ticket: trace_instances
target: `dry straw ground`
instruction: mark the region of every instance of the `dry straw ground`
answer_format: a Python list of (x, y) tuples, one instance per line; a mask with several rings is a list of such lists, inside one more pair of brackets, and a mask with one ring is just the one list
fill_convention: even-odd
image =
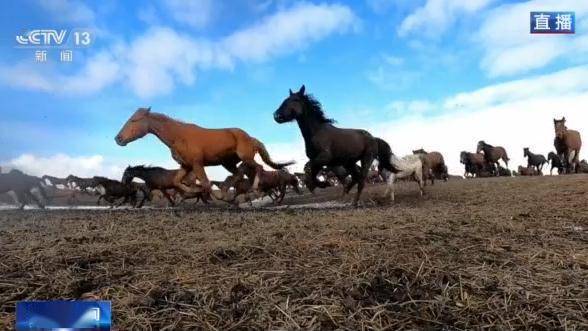
[[(15, 301), (27, 299), (112, 299), (115, 326), (118, 330), (275, 329), (532, 329), (588, 330), (588, 176), (573, 176), (469, 180), (458, 180), (427, 187), (428, 194), (421, 201), (414, 185), (404, 185), (394, 205), (324, 210), (295, 209), (238, 211), (222, 209), (111, 211), (0, 211), (0, 329), (13, 328)], [(289, 203), (338, 198), (339, 188), (320, 192), (316, 197), (291, 197)], [(382, 186), (370, 187), (365, 205), (370, 205), (382, 191)]]

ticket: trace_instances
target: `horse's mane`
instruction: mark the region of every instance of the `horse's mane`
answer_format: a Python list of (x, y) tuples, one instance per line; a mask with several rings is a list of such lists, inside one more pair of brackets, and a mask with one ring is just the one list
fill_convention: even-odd
[(164, 168), (156, 166), (152, 166), (143, 164), (141, 165), (134, 166), (130, 167), (129, 165), (129, 169), (136, 170), (147, 170), (160, 169), (164, 169)]
[(321, 123), (331, 123), (329, 124), (335, 123), (335, 119), (327, 118), (322, 108), (322, 104), (311, 95), (309, 94), (304, 94), (303, 99), (307, 107), (311, 110), (310, 113), (311, 114), (317, 118)]
[(156, 119), (165, 121), (169, 122), (173, 122), (183, 124), (190, 124), (192, 123), (188, 123), (181, 120), (176, 119), (162, 113), (152, 112), (150, 112), (148, 116)]
[(490, 148), (494, 148), (494, 146), (485, 142), (486, 141), (481, 141), (484, 146), (485, 147)]

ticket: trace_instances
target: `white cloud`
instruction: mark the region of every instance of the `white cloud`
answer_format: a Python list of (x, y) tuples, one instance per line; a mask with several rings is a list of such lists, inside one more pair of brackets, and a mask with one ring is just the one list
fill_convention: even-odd
[(84, 24), (94, 23), (95, 15), (91, 8), (79, 1), (73, 0), (40, 0), (39, 3), (42, 7), (50, 13), (53, 18), (61, 22)]
[[(586, 58), (588, 54), (588, 35), (585, 31), (588, 26), (588, 22), (582, 23), (588, 16), (588, 1), (582, 0), (535, 0), (522, 3), (506, 4), (493, 9), (486, 14), (479, 30), (475, 36), (476, 42), (480, 44), (484, 52), (480, 67), (487, 72), (489, 76), (493, 77), (517, 74), (544, 67), (557, 59), (565, 58), (572, 59)], [(539, 10), (559, 11), (575, 10), (576, 16), (576, 35), (542, 35), (530, 34), (529, 27), (530, 12)]]
[(188, 1), (184, 0), (164, 0), (163, 3), (165, 7), (176, 21), (190, 26), (196, 28), (201, 28), (206, 26), (213, 20), (214, 6), (216, 1), (210, 0), (192, 0)]
[(429, 37), (443, 34), (461, 15), (466, 16), (476, 12), (488, 6), (493, 0), (427, 0), (423, 6), (418, 8), (404, 19), (401, 23), (398, 29), (399, 36), (406, 36), (412, 33), (419, 33)]
[(21, 65), (0, 67), (0, 80), (5, 84), (21, 88), (69, 94), (84, 94), (96, 92), (117, 82), (124, 82), (137, 96), (148, 97), (169, 93), (177, 84), (190, 85), (194, 84), (197, 70), (203, 70), (215, 68), (226, 69), (233, 68), (237, 60), (248, 61), (264, 61), (274, 56), (295, 52), (334, 33), (347, 31), (357, 24), (356, 18), (348, 7), (340, 5), (317, 5), (304, 3), (268, 16), (252, 26), (233, 33), (217, 41), (197, 39), (166, 27), (153, 27), (128, 44), (116, 44), (89, 59), (79, 71), (72, 75), (64, 75), (49, 71), (45, 68)]
[(588, 65), (571, 68), (549, 74), (533, 76), (527, 78), (489, 86), (472, 92), (460, 93), (447, 99), (444, 103), (444, 107), (447, 109), (463, 108), (468, 109), (478, 109), (484, 107), (492, 106), (498, 103), (506, 103), (520, 100), (533, 99), (540, 97), (556, 97), (580, 93), (588, 91)]
[(79, 94), (90, 94), (100, 90), (118, 80), (120, 72), (120, 66), (108, 52), (101, 52), (89, 58), (85, 66), (78, 72), (73, 75), (69, 76), (56, 73), (49, 68), (41, 68), (22, 63), (12, 66), (4, 66), (0, 67), (0, 81), (4, 84), (20, 88), (31, 90), (38, 90), (48, 92), (68, 93)]
[(317, 5), (305, 3), (293, 7), (287, 10), (282, 10), (250, 27), (229, 35), (222, 43), (224, 47), (235, 58), (243, 60), (254, 60), (261, 61), (271, 56), (290, 52), (294, 50), (303, 48), (311, 42), (315, 42), (335, 32), (346, 32), (355, 26), (357, 19), (349, 7), (336, 4), (329, 5), (325, 4)]
[(83, 177), (90, 177), (99, 175), (114, 178), (120, 178), (124, 169), (122, 165), (113, 164), (105, 161), (104, 157), (100, 155), (86, 156), (71, 156), (63, 154), (58, 154), (48, 157), (44, 157), (31, 154), (23, 154), (13, 159), (7, 160), (2, 163), (3, 168), (16, 168), (26, 173), (37, 176), (48, 175), (52, 175), (58, 177), (65, 177), (71, 174)]
[(122, 53), (124, 57), (125, 69), (123, 74), (127, 79), (128, 84), (137, 95), (147, 97), (170, 92), (177, 82), (187, 85), (193, 84), (196, 78), (195, 76), (196, 68), (205, 69), (215, 67), (220, 67), (224, 68), (231, 67), (231, 60), (220, 52), (214, 44), (204, 41), (196, 41), (185, 35), (179, 34), (170, 28), (156, 27), (150, 29), (143, 35), (134, 40)]
[[(397, 120), (372, 126), (371, 133), (387, 140), (391, 145), (395, 153), (400, 155), (409, 154), (414, 149), (422, 147), (428, 150), (435, 150), (442, 153), (451, 173), (463, 175), (463, 167), (459, 162), (459, 154), (461, 150), (474, 151), (478, 140), (484, 140), (491, 144), (505, 147), (511, 160), (509, 167), (514, 170), (518, 165), (526, 165), (522, 149), (529, 146), (533, 152), (545, 155), (553, 149), (553, 118), (566, 117), (569, 128), (578, 130), (583, 134), (588, 133), (588, 112), (584, 109), (588, 101), (588, 67), (581, 66), (555, 73), (487, 87), (474, 91), (456, 95), (437, 103), (443, 112), (433, 117), (426, 117), (410, 112), (410, 103), (403, 103), (407, 108), (404, 112), (405, 116)], [(558, 88), (558, 83), (565, 83), (564, 87)]]
[(403, 115), (408, 114), (415, 115), (419, 114), (421, 115), (435, 110), (437, 105), (427, 100), (413, 100), (411, 101), (395, 101), (387, 105), (385, 108), (395, 114)]

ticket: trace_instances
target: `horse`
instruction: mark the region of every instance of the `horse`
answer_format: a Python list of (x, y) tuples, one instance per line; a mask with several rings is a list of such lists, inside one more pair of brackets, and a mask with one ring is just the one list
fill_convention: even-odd
[(444, 159), (441, 153), (434, 151), (430, 152), (426, 152), (423, 148), (417, 150), (413, 150), (413, 154), (418, 155), (423, 155), (423, 173), (425, 177), (425, 186), (427, 178), (431, 180), (431, 184), (434, 185), (434, 178), (440, 178), (447, 182), (448, 176), (447, 168), (445, 164)]
[(69, 188), (69, 182), (67, 178), (60, 178), (47, 175), (45, 175), (40, 178), (42, 179), (44, 183), (48, 183), (50, 185), (54, 187), (57, 187), (57, 185), (61, 185), (65, 188)]
[(473, 153), (462, 151), (460, 154), (460, 161), (465, 167), (464, 177), (467, 178), (469, 173), (473, 177), (474, 175), (478, 175), (480, 171), (484, 170), (486, 167), (486, 162), (483, 154), (479, 153)]
[[(501, 158), (505, 164), (508, 170), (508, 163), (509, 159), (505, 149), (500, 146), (496, 146), (496, 147), (486, 143), (486, 142), (482, 140), (478, 142), (476, 152), (479, 153), (483, 151), (486, 162), (490, 164), (495, 164), (498, 168), (499, 164), (498, 162)], [(495, 175), (499, 176), (498, 171)]]
[(518, 169), (518, 174), (521, 176), (536, 176), (540, 175), (540, 173), (537, 169), (532, 166), (522, 167), (524, 166), (519, 166)]
[(582, 160), (581, 160), (578, 166), (578, 172), (583, 173), (588, 173), (588, 162), (584, 159)]
[(547, 163), (547, 160), (543, 155), (539, 154), (535, 154), (531, 152), (530, 151), (528, 147), (524, 147), (524, 157), (527, 157), (527, 161), (528, 161), (527, 167), (535, 167), (540, 173), (542, 170), (542, 168), (545, 163)]
[[(159, 190), (168, 201), (171, 206), (175, 206), (175, 202), (168, 190), (173, 189), (177, 189), (174, 180), (180, 170), (178, 169), (172, 170), (159, 167), (148, 167), (143, 165), (135, 166), (134, 167), (128, 166), (125, 170), (122, 177), (121, 182), (125, 184), (128, 184), (132, 182), (134, 178), (138, 178), (144, 181), (150, 197), (152, 191)], [(182, 196), (186, 191), (180, 190), (177, 192)], [(200, 193), (199, 191), (194, 194)]]
[(512, 172), (508, 169), (501, 166), (498, 166), (498, 169), (497, 169), (499, 176), (510, 177), (512, 176)]
[(100, 176), (95, 176), (91, 178), (83, 178), (72, 175), (69, 175), (66, 179), (69, 187), (76, 188), (83, 192), (88, 192), (88, 189), (95, 189), (99, 185), (101, 181), (108, 179)]
[(213, 181), (211, 182), (220, 189), (224, 196), (228, 196), (228, 193), (231, 188), (235, 189), (233, 195), (231, 199), (226, 199), (224, 200), (235, 205), (238, 205), (238, 201), (237, 198), (242, 195), (245, 197), (245, 201), (252, 205), (252, 201), (249, 195), (252, 189), (253, 182), (248, 178), (238, 175), (228, 175), (224, 181)]
[(423, 161), (424, 155), (420, 154), (413, 154), (405, 156), (402, 159), (395, 156), (387, 142), (380, 138), (376, 138), (378, 149), (377, 160), (378, 158), (378, 168), (380, 172), (387, 171), (390, 173), (387, 177), (387, 182), (388, 186), (384, 195), (384, 197), (389, 197), (391, 201), (395, 200), (395, 185), (396, 180), (412, 177), (418, 183), (421, 197), (424, 193), (424, 184)]
[[(110, 203), (111, 208), (113, 207), (116, 200), (123, 198), (116, 206), (120, 206), (130, 201), (132, 206), (136, 208), (141, 208), (146, 200), (149, 193), (146, 187), (142, 184), (129, 182), (130, 183), (124, 183), (110, 179), (101, 180), (97, 187), (97, 189), (100, 194), (96, 204), (99, 205), (102, 199)], [(142, 200), (137, 205), (137, 193), (142, 192), (143, 196)]]
[(14, 169), (7, 173), (0, 173), (0, 194), (3, 193), (13, 192), (14, 196), (13, 197), (16, 203), (20, 203), (19, 209), (23, 210), (29, 197), (31, 199), (42, 209), (46, 208), (44, 204), (33, 192), (33, 190), (37, 190), (44, 201), (49, 201), (49, 200), (42, 184), (43, 179), (25, 174), (19, 170)]
[[(220, 165), (234, 175), (237, 171), (237, 164), (242, 161), (253, 167), (256, 163), (254, 159), (255, 155), (259, 154), (264, 162), (275, 169), (280, 169), (295, 162), (276, 163), (272, 160), (263, 143), (252, 137), (243, 130), (236, 128), (210, 129), (175, 120), (163, 114), (152, 112), (150, 108), (139, 108), (128, 120), (115, 137), (115, 142), (120, 146), (125, 146), (129, 143), (141, 138), (150, 133), (155, 135), (170, 149), (173, 159), (181, 165), (174, 179), (175, 187), (186, 192), (197, 192), (201, 189), (208, 194), (212, 193), (211, 184), (203, 167)], [(200, 188), (193, 188), (184, 184), (183, 180), (189, 172), (193, 172), (195, 176), (194, 185), (197, 179), (200, 183)], [(217, 197), (217, 198), (223, 200), (223, 196)]]
[(561, 174), (565, 172), (565, 167), (563, 162), (559, 155), (554, 152), (550, 152), (548, 155), (548, 160), (551, 164), (550, 175), (552, 175), (553, 168), (557, 168), (558, 172), (558, 174)]
[(382, 175), (373, 164), (368, 173), (367, 181), (372, 184), (380, 183), (380, 182), (384, 181)]
[(579, 163), (579, 154), (582, 144), (580, 133), (577, 131), (568, 129), (565, 124), (566, 120), (564, 116), (561, 120), (554, 119), (554, 126), (555, 134), (554, 143), (557, 153), (564, 162), (566, 172), (569, 173), (576, 171)]
[[(319, 102), (313, 96), (305, 94), (304, 84), (295, 94), (290, 90), (288, 96), (273, 114), (274, 119), (279, 125), (296, 120), (305, 142), (305, 151), (308, 158), (310, 171), (306, 185), (312, 192), (316, 186), (322, 188), (329, 186), (324, 182), (317, 181), (317, 175), (323, 167), (331, 168), (341, 166), (351, 175), (352, 180), (344, 186), (343, 194), (347, 194), (357, 183), (357, 192), (353, 201), (353, 206), (357, 206), (370, 167), (377, 154), (377, 145), (373, 136), (365, 130), (339, 128), (333, 125), (334, 120), (326, 117)], [(356, 166), (357, 161), (361, 161), (361, 167)]]
[(252, 190), (256, 192), (261, 192), (271, 196), (274, 191), (277, 191), (277, 196), (273, 203), (280, 204), (283, 200), (285, 196), (287, 187), (291, 186), (297, 194), (302, 194), (298, 185), (298, 179), (295, 175), (291, 174), (284, 170), (272, 171), (265, 171), (261, 165), (257, 165), (256, 170), (256, 175), (253, 183)]

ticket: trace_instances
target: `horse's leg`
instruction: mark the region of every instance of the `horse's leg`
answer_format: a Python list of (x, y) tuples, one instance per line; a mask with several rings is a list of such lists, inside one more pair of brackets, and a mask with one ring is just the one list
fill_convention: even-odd
[(201, 189), (195, 189), (188, 186), (183, 183), (183, 179), (187, 176), (190, 171), (184, 167), (182, 166), (178, 171), (175, 176), (173, 180), (174, 186), (178, 189), (182, 191), (192, 193), (196, 193), (201, 191)]
[(163, 196), (167, 199), (170, 206), (173, 207), (175, 206), (175, 202), (171, 197), (171, 196), (167, 190), (162, 190), (162, 192)]
[(116, 208), (117, 207), (123, 206), (122, 205), (127, 203), (129, 201), (129, 197), (127, 194), (120, 202), (116, 204)]
[(44, 209), (45, 207), (43, 203), (42, 203), (36, 195), (29, 191), (28, 190), (25, 194), (31, 198), (41, 209)]
[(20, 205), (18, 209), (23, 210), (26, 204), (26, 197), (24, 191), (15, 190), (13, 198), (18, 205), (20, 202)]
[(577, 160), (576, 150), (571, 150), (568, 155), (568, 162), (570, 165), (570, 172), (573, 172), (578, 173)]
[(143, 196), (141, 201), (140, 201), (138, 205), (135, 205), (135, 208), (142, 208), (144, 204), (147, 199), (149, 193), (143, 192)]
[[(361, 162), (361, 166), (358, 179), (357, 180), (358, 184), (357, 192), (354, 200), (353, 205), (357, 207), (359, 199), (365, 185), (365, 182), (370, 168), (373, 163), (374, 158), (374, 154), (368, 153), (368, 155), (365, 155)], [(421, 170), (422, 172), (422, 165)]]
[(347, 171), (351, 176), (351, 181), (344, 186), (343, 195), (347, 194), (353, 187), (353, 186), (359, 182), (360, 172), (360, 168), (354, 163), (348, 164), (345, 168)]
[(394, 188), (396, 178), (396, 174), (392, 172), (389, 174), (387, 181), (388, 186), (385, 193), (385, 197), (388, 197), (389, 195), (390, 200), (393, 201), (395, 200), (395, 186)]
[(419, 186), (421, 198), (424, 194), (424, 183), (426, 180), (427, 179), (423, 176), (422, 169), (423, 168), (417, 168), (415, 171), (415, 172), (414, 176)]
[(279, 195), (277, 198), (278, 204), (281, 204), (285, 196), (286, 192), (286, 185), (282, 185), (279, 189), (280, 194)]

